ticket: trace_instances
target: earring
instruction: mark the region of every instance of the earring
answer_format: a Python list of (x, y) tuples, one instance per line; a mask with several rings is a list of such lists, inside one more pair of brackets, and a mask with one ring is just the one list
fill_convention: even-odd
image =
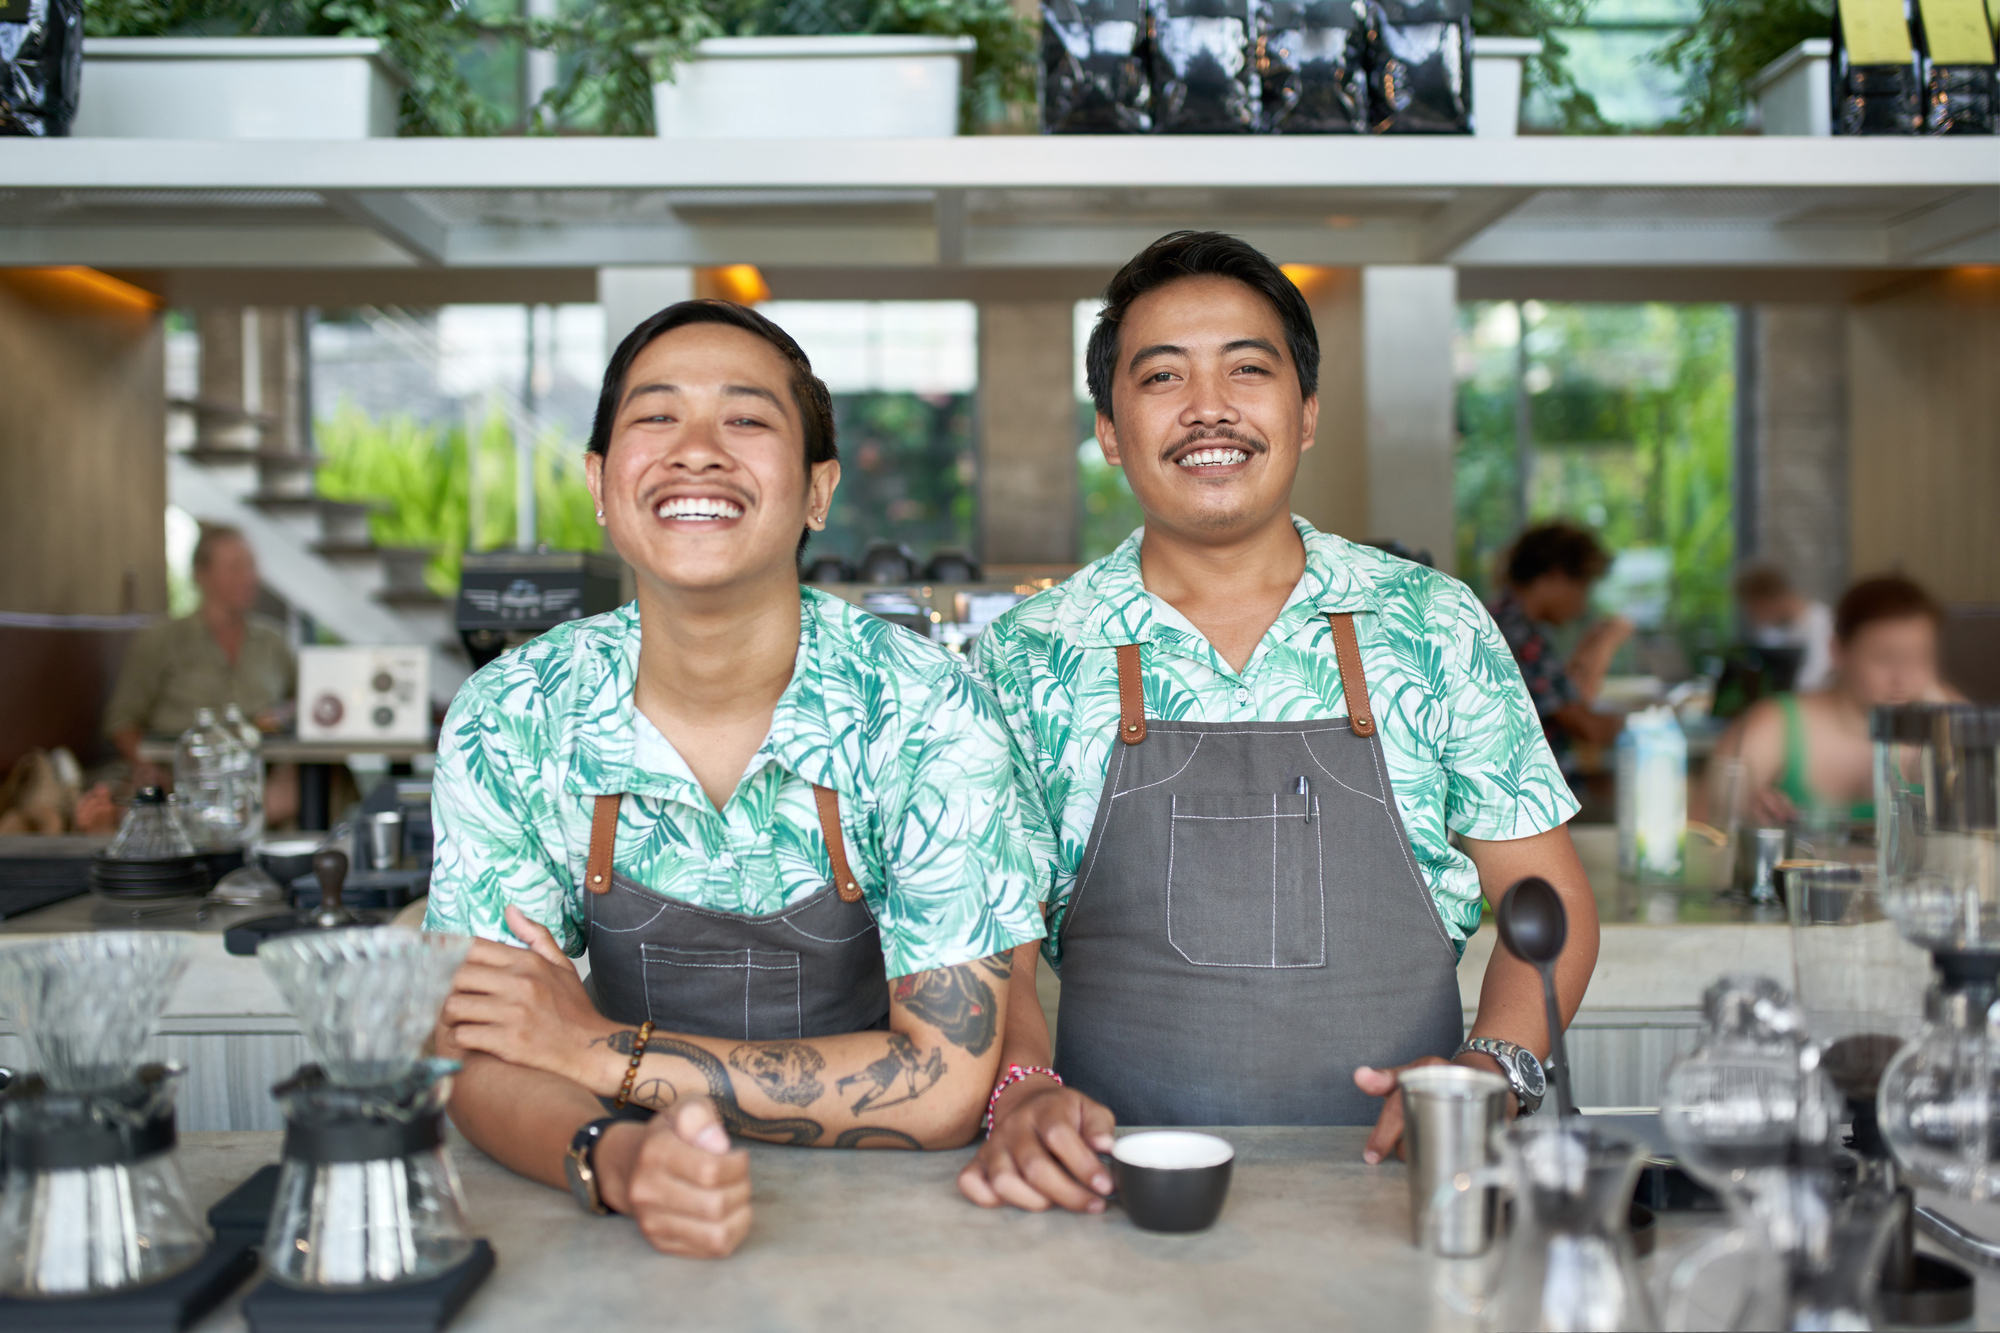
[(604, 512), (601, 508), (596, 511), (596, 519), (601, 522), (605, 517)]

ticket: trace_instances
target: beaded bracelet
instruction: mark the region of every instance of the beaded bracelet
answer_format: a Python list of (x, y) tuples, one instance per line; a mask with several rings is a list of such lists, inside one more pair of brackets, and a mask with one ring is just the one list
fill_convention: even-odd
[(1058, 1086), (1062, 1086), (1064, 1081), (1053, 1069), (1037, 1066), (1022, 1066), (1010, 1064), (1006, 1073), (996, 1085), (990, 1097), (983, 1125), (983, 1132), (990, 1136), (994, 1121), (994, 1112), (1000, 1097), (1009, 1087), (1033, 1075), (1043, 1075), (1053, 1080)]
[(623, 1110), (628, 1102), (648, 1043), (655, 1028), (653, 1021), (647, 1019), (638, 1030), (628, 1068), (624, 1076), (620, 1091), (613, 1103), (613, 1110)]

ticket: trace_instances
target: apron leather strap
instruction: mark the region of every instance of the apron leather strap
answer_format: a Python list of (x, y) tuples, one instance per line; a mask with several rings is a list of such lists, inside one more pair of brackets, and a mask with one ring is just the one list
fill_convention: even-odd
[[(622, 795), (599, 795), (594, 801), (590, 846), (586, 867), (585, 886), (591, 893), (604, 894), (611, 888), (613, 850)], [(845, 852), (840, 823), (837, 792), (814, 784), (813, 791), (824, 840), (839, 898), (850, 903), (860, 900), (863, 894), (851, 871)]]
[(1145, 717), (1140, 645), (1128, 644), (1116, 647), (1120, 714), (1119, 739), (1127, 745), (1137, 745), (1145, 739), (1147, 730)]
[(608, 892), (611, 886), (613, 852), (622, 795), (598, 795), (594, 801), (589, 852), (586, 867), (585, 886), (590, 892), (600, 894)]
[(1351, 613), (1330, 613), (1328, 617), (1335, 645), (1341, 683), (1353, 734), (1364, 738), (1374, 735), (1375, 724), (1368, 695), (1362, 663)]
[(863, 894), (851, 871), (845, 852), (839, 817), (838, 795), (834, 790), (815, 784), (813, 790), (824, 841), (838, 895), (842, 902), (852, 903), (861, 899)]

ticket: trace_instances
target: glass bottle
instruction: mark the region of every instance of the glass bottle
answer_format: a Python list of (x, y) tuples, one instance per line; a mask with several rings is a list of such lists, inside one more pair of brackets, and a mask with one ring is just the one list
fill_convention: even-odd
[(223, 724), (237, 742), (236, 765), (237, 785), (236, 796), (242, 819), (241, 843), (247, 848), (261, 840), (265, 829), (264, 779), (261, 755), (262, 733), (244, 715), (238, 705), (230, 704), (224, 709)]
[(188, 834), (198, 852), (232, 851), (242, 844), (246, 816), (238, 797), (241, 742), (220, 722), (212, 708), (197, 709), (195, 722), (178, 740), (174, 762), (175, 794), (180, 800)]

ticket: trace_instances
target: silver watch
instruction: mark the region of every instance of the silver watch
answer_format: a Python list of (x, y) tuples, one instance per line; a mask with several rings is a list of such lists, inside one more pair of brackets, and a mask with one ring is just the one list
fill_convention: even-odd
[(1470, 1052), (1485, 1055), (1499, 1064), (1518, 1101), (1520, 1115), (1531, 1115), (1540, 1107), (1546, 1092), (1546, 1077), (1542, 1064), (1532, 1052), (1510, 1042), (1489, 1038), (1469, 1038), (1462, 1043), (1457, 1054)]

